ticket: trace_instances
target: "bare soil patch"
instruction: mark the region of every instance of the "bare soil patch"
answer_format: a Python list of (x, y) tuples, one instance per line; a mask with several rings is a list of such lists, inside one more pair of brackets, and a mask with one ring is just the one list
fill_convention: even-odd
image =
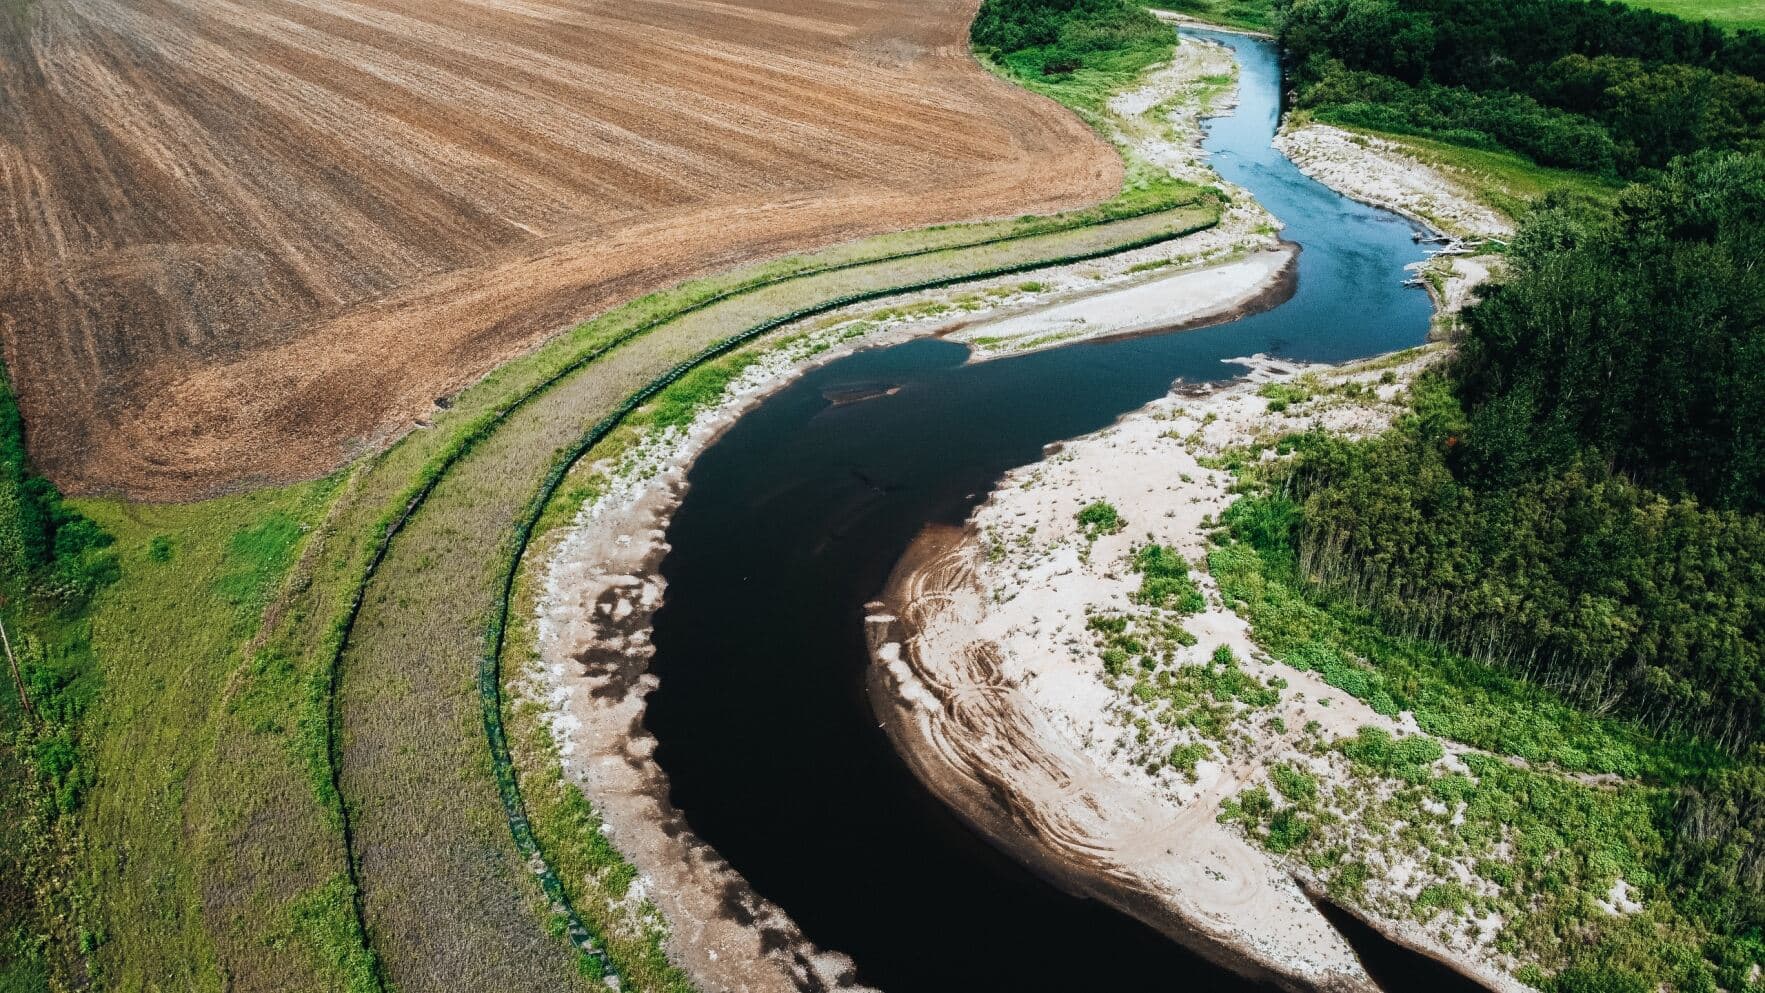
[(0, 335), (41, 468), (66, 490), (179, 500), (246, 484), (311, 477), (403, 433), (445, 396), (569, 322), (665, 285), (762, 257), (933, 222), (1059, 209), (1107, 196), (1120, 182), (1118, 157), (1070, 113), (986, 74), (966, 52), (973, 0), (852, 5), (831, 0), (646, 0), (633, 4), (488, 0), (438, 6), (398, 0), (40, 1), (0, 24), (0, 191), (0, 239), (10, 263), (0, 278)]

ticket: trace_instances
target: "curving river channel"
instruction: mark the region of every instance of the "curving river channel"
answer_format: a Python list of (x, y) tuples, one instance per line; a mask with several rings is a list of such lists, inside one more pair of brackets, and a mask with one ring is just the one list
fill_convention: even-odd
[[(852, 956), (861, 981), (897, 993), (933, 991), (1171, 989), (1230, 991), (1251, 986), (1111, 908), (1064, 893), (977, 837), (925, 791), (893, 751), (866, 698), (863, 605), (877, 595), (902, 552), (927, 523), (961, 523), (1005, 471), (1040, 458), (1045, 444), (1095, 431), (1167, 392), (1174, 382), (1228, 379), (1237, 369), (1224, 360), (1264, 352), (1299, 360), (1342, 361), (1419, 344), (1428, 328), (1432, 305), (1423, 290), (1403, 288), (1404, 265), (1424, 258), (1407, 219), (1343, 198), (1306, 177), (1270, 146), (1279, 113), (1280, 69), (1272, 43), (1242, 36), (1195, 32), (1234, 49), (1242, 70), (1237, 112), (1209, 121), (1205, 145), (1220, 173), (1249, 191), (1286, 223), (1285, 237), (1302, 245), (1295, 295), (1271, 310), (1205, 329), (1090, 343), (971, 365), (964, 346), (932, 339), (865, 351), (812, 371), (747, 414), (697, 460), (668, 534), (666, 603), (654, 617), (656, 692), (649, 697), (646, 724), (660, 742), (655, 758), (671, 779), (673, 805), (758, 891), (788, 912), (814, 944)], [(837, 406), (828, 399), (885, 383), (899, 391)]]

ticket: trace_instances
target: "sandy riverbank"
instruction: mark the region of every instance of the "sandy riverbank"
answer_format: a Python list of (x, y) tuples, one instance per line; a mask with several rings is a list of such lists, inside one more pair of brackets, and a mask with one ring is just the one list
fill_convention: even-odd
[[(910, 550), (872, 616), (873, 700), (902, 752), (927, 786), (1000, 845), (1029, 858), (1076, 890), (1103, 898), (1220, 961), (1295, 989), (1372, 989), (1353, 951), (1311, 903), (1294, 872), (1217, 818), (1224, 802), (1267, 778), (1268, 768), (1281, 761), (1310, 762), (1306, 738), (1353, 736), (1362, 725), (1415, 734), (1407, 719), (1382, 716), (1321, 679), (1265, 659), (1205, 574), (1198, 577), (1208, 605), (1182, 623), (1196, 641), (1175, 654), (1171, 666), (1200, 665), (1225, 645), (1254, 679), (1285, 684), (1278, 705), (1238, 714), (1227, 742), (1205, 743), (1187, 728), (1162, 724), (1108, 673), (1089, 621), (1096, 616), (1154, 616), (1132, 597), (1141, 580), (1129, 564), (1135, 549), (1154, 541), (1196, 562), (1203, 556), (1210, 523), (1229, 501), (1230, 474), (1202, 464), (1227, 449), (1274, 438), (1300, 426), (1258, 394), (1260, 383), (1292, 379), (1305, 369), (1254, 358), (1247, 381), (1217, 390), (1180, 391), (1005, 477), (962, 532), (930, 531)], [(1313, 401), (1303, 422), (1350, 435), (1381, 430), (1397, 412), (1403, 380), (1435, 353), (1422, 353), (1400, 364), (1312, 370), (1311, 388), (1326, 391), (1355, 382), (1334, 401)], [(1459, 965), (1500, 989), (1505, 977), (1474, 949), (1449, 949), (1412, 922), (1378, 921), (1396, 939)], [(1117, 508), (1127, 527), (1089, 540), (1074, 515), (1097, 500)], [(1157, 757), (1197, 742), (1207, 749), (1191, 780)]]
[(1304, 173), (1345, 196), (1410, 217), (1457, 239), (1510, 239), (1514, 232), (1514, 220), (1479, 201), (1473, 189), (1465, 182), (1423, 163), (1393, 142), (1314, 122), (1298, 127), (1284, 126), (1273, 143)]

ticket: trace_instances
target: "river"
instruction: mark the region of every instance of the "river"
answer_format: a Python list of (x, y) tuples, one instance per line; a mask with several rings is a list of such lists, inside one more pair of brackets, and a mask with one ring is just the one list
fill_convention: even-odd
[[(1405, 265), (1423, 258), (1410, 221), (1340, 196), (1306, 177), (1269, 145), (1278, 119), (1281, 78), (1273, 44), (1244, 36), (1196, 32), (1233, 48), (1242, 69), (1237, 111), (1208, 122), (1205, 145), (1220, 173), (1252, 193), (1287, 225), (1283, 237), (1302, 245), (1293, 297), (1271, 310), (1201, 330), (1096, 342), (970, 365), (964, 346), (932, 339), (860, 352), (812, 371), (742, 417), (697, 460), (667, 536), (672, 549), (659, 566), (668, 590), (652, 630), (659, 689), (649, 697), (646, 724), (659, 743), (655, 758), (671, 780), (673, 806), (763, 895), (787, 911), (816, 945), (852, 956), (861, 981), (897, 993), (1168, 988), (1227, 991), (1253, 987), (1107, 906), (1070, 896), (974, 835), (920, 785), (891, 748), (865, 695), (864, 604), (877, 595), (904, 549), (928, 523), (960, 524), (1005, 471), (1039, 459), (1046, 444), (1100, 429), (1168, 391), (1174, 380), (1210, 381), (1237, 373), (1225, 360), (1261, 352), (1300, 360), (1340, 362), (1422, 343), (1433, 309), (1423, 290), (1402, 287)], [(853, 404), (831, 402), (881, 384), (899, 388)]]

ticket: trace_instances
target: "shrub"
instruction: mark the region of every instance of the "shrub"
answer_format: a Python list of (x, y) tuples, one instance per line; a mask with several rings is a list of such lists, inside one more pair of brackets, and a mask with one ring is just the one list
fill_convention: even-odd
[(1200, 761), (1212, 758), (1212, 749), (1204, 743), (1194, 742), (1174, 746), (1168, 757), (1169, 764), (1183, 773), (1190, 782), (1194, 782), (1197, 774), (1197, 766)]
[(1114, 506), (1104, 501), (1095, 501), (1082, 509), (1075, 515), (1086, 538), (1093, 540), (1100, 536), (1118, 533), (1127, 526)]
[(1304, 806), (1315, 800), (1318, 794), (1318, 782), (1310, 773), (1284, 763), (1271, 767), (1271, 779), (1277, 790), (1285, 799), (1294, 804)]
[(1372, 727), (1361, 727), (1355, 739), (1346, 740), (1339, 745), (1340, 750), (1353, 761), (1387, 776), (1414, 783), (1422, 782), (1429, 778), (1429, 768), (1445, 755), (1442, 746), (1431, 737), (1417, 736), (1395, 739), (1385, 730)]
[(1134, 602), (1150, 606), (1171, 609), (1183, 614), (1197, 613), (1205, 608), (1205, 600), (1189, 573), (1189, 564), (1173, 551), (1158, 544), (1148, 544), (1135, 555), (1135, 567), (1143, 576), (1140, 588), (1132, 596)]

